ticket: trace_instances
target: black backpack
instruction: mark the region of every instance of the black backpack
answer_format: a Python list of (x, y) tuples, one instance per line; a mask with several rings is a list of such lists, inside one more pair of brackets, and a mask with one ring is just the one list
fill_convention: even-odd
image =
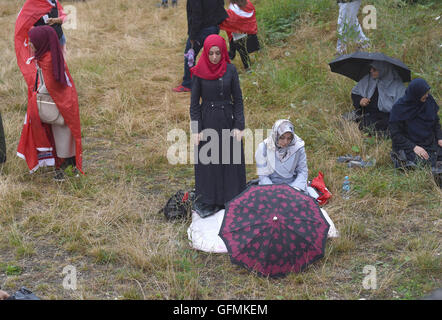
[(164, 208), (159, 211), (163, 212), (167, 220), (172, 220), (186, 218), (191, 215), (190, 214), (195, 194), (193, 190), (189, 192), (187, 192), (180, 190), (174, 194), (167, 202)]

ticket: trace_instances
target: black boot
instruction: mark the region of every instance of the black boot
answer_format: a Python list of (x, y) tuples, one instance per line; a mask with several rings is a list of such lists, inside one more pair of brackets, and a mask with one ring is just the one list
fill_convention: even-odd
[(230, 39), (229, 46), (229, 52), (228, 50), (229, 59), (232, 60), (235, 58), (236, 54), (236, 46), (233, 40), (233, 37), (231, 41)]
[(201, 202), (198, 201), (194, 203), (194, 209), (198, 214), (200, 217), (205, 218), (217, 212), (217, 206), (212, 204), (208, 204)]

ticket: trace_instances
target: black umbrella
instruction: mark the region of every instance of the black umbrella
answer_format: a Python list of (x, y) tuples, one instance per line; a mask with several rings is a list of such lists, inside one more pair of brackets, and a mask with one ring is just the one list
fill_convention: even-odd
[(342, 55), (329, 63), (332, 72), (338, 73), (348, 77), (358, 82), (360, 80), (369, 72), (371, 62), (376, 61), (384, 61), (393, 65), (404, 83), (411, 81), (411, 73), (409, 68), (401, 61), (387, 56), (381, 53), (355, 52), (351, 54)]

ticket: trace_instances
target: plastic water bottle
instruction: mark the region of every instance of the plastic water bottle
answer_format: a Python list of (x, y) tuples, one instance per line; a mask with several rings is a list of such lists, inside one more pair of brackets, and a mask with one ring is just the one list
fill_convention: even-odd
[(351, 190), (349, 178), (348, 176), (345, 176), (344, 181), (342, 186), (343, 198), (343, 199), (348, 200), (350, 197), (350, 188)]

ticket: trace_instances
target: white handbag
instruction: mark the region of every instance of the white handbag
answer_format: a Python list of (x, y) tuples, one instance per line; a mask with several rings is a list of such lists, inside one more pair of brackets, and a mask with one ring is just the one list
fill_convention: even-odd
[(64, 119), (49, 93), (45, 85), (45, 84), (42, 72), (40, 68), (38, 68), (37, 73), (37, 79), (40, 78), (40, 85), (37, 90), (37, 105), (40, 118), (41, 122), (49, 124), (64, 125), (65, 123)]

